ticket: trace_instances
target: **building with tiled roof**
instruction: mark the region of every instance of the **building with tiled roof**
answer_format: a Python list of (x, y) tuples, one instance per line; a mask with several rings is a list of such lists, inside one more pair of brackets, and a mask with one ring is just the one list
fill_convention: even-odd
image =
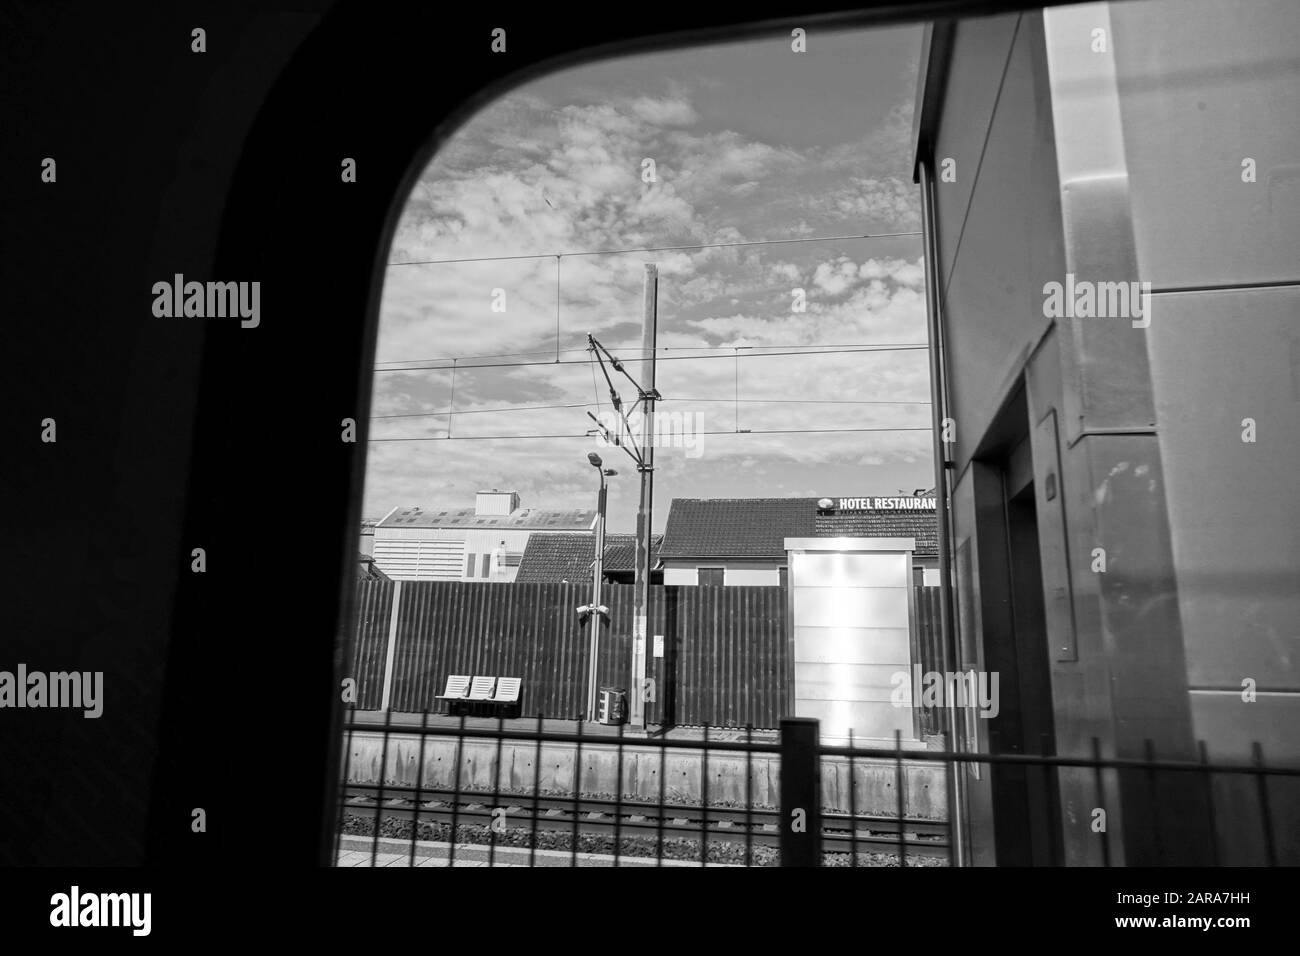
[(818, 511), (815, 518), (813, 537), (855, 537), (912, 538), (915, 542), (914, 558), (924, 562), (932, 560), (937, 568), (938, 550), (937, 513), (933, 507), (928, 510), (900, 511)]
[(826, 538), (875, 538), (910, 539), (915, 543), (912, 555), (918, 583), (937, 583), (937, 522), (934, 498), (921, 495), (898, 497), (832, 498), (672, 499), (660, 554), (665, 584), (779, 585), (785, 581), (787, 539)]
[[(595, 533), (558, 533), (532, 536), (524, 550), (515, 581), (521, 583), (591, 582), (595, 545)], [(634, 579), (636, 536), (631, 534), (607, 534), (602, 565), (603, 575), (607, 581), (631, 583)], [(657, 564), (657, 548), (663, 536), (654, 536), (652, 543), (652, 569)], [(661, 573), (652, 570), (651, 580), (656, 584), (661, 577)]]
[(365, 552), (359, 552), (358, 579), (363, 581), (384, 580), (388, 580), (387, 575), (375, 565), (373, 557)]
[(508, 582), (515, 580), (525, 547), (534, 537), (593, 530), (597, 512), (583, 509), (557, 510), (522, 508), (516, 491), (478, 491), (474, 508), (395, 508), (374, 525), (373, 550), (375, 563), (388, 577), (399, 580), (470, 580)]

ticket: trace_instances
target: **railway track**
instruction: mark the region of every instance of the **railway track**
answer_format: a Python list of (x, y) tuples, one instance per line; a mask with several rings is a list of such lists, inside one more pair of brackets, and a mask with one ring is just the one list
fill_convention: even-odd
[[(491, 826), (503, 817), (509, 829), (586, 834), (615, 834), (655, 838), (700, 840), (705, 833), (709, 843), (732, 843), (779, 847), (778, 811), (774, 809), (667, 805), (646, 801), (560, 796), (479, 793), (389, 785), (349, 784), (344, 791), (344, 813), (369, 820), (400, 819), (460, 826)], [(948, 825), (938, 822), (873, 816), (857, 815), (852, 826), (848, 814), (822, 811), (822, 848), (824, 853), (850, 853), (855, 844), (858, 851), (903, 853), (908, 857), (949, 859)]]

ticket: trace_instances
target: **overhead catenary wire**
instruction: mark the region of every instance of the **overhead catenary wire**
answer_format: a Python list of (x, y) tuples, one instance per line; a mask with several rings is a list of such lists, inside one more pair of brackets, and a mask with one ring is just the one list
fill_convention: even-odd
[[(878, 346), (879, 343), (858, 342), (854, 343), (773, 343), (753, 345), (683, 346), (656, 346), (656, 353), (675, 351), (726, 351), (738, 348), (749, 349), (811, 349), (842, 350)], [(503, 353), (483, 353), (455, 356), (442, 356), (417, 359), (383, 360), (376, 362), (376, 366), (425, 362), (461, 362), (474, 358), (502, 358), (553, 354), (551, 349), (536, 349), (527, 351)], [(647, 351), (641, 344), (609, 345), (608, 349), (621, 352), (632, 351), (643, 353)], [(589, 346), (558, 349), (562, 353), (590, 353)], [(556, 364), (552, 361), (541, 364)]]
[[(555, 257), (555, 358), (549, 361), (467, 364), (465, 368), (491, 368), (562, 365), (580, 363), (563, 361), (561, 354), (578, 350), (561, 348), (562, 258), (567, 257), (615, 255), (815, 242), (854, 241), (921, 236), (919, 231), (750, 240), (602, 250), (575, 250), (571, 252), (418, 260), (388, 263), (391, 266), (499, 261), (536, 260)], [(928, 349), (926, 344), (888, 346), (864, 344), (860, 346), (731, 346), (735, 363), (735, 433), (739, 433), (739, 353), (741, 349), (750, 350), (745, 357), (829, 354), (848, 354), (861, 352)], [(609, 386), (614, 410), (618, 413), (621, 404), (605, 367), (600, 352), (637, 388), (639, 396), (633, 408), (646, 398), (644, 390), (623, 367), (622, 362), (646, 362), (645, 348), (629, 347), (643, 356), (619, 360), (589, 335), (588, 350), (593, 351)], [(538, 351), (412, 360), (404, 361), (419, 363), (452, 361), (452, 401), (448, 416), (448, 439), (451, 435), (456, 371), (460, 362), (473, 357), (493, 358), (548, 354)], [(680, 346), (653, 349), (654, 356), (662, 361), (704, 360), (726, 355), (657, 356), (659, 351), (702, 351), (729, 346)], [(438, 371), (448, 369), (447, 365), (403, 364), (388, 361), (389, 368), (374, 367), (373, 372)], [(427, 417), (425, 413), (406, 416), (374, 416), (376, 420), (411, 417)], [(629, 437), (636, 444), (624, 415), (619, 415)], [(597, 387), (596, 394), (598, 409), (600, 401)], [(578, 404), (563, 407), (584, 407)], [(480, 413), (491, 410), (475, 410)]]
[(809, 242), (854, 241), (876, 239), (919, 237), (923, 234), (919, 231), (901, 231), (903, 232), (773, 239), (745, 240), (666, 246), (596, 250), (580, 250), (561, 252), (413, 260), (386, 263), (388, 267), (479, 262), (533, 260), (555, 258), (635, 254), (763, 245), (791, 244)]
[[(926, 350), (929, 346), (925, 343), (883, 345), (861, 348), (813, 348), (803, 351), (756, 352), (748, 351), (741, 358), (775, 357), (797, 355), (842, 354), (920, 350)], [(461, 363), (460, 369), (516, 368), (538, 366), (575, 365), (587, 364), (581, 361), (563, 360), (553, 360), (530, 362), (486, 363), (469, 365)], [(394, 368), (373, 368), (374, 373), (429, 371), (444, 371), (454, 367), (450, 365), (432, 366), (417, 365)], [(657, 362), (705, 360), (734, 357), (725, 353), (716, 355), (662, 356), (657, 358)], [(621, 358), (623, 363), (648, 361), (644, 357)], [(457, 363), (460, 359), (442, 360)]]
[[(478, 409), (448, 409), (429, 412), (376, 415), (369, 417), (374, 421), (436, 417), (453, 414), (457, 416), (481, 414), (584, 408), (594, 407), (603, 412), (603, 401), (599, 396), (598, 386), (595, 380), (593, 360), (593, 386), (597, 399), (592, 402), (530, 404)], [(930, 405), (930, 401), (892, 400), (795, 399), (778, 398), (768, 399), (747, 398), (738, 400), (740, 404), (799, 404), (834, 405)], [(661, 398), (657, 401), (664, 403), (690, 404), (734, 403), (735, 398)]]
[(752, 398), (704, 398), (684, 397), (682, 398), (660, 399), (664, 402), (705, 404), (706, 403), (773, 404), (803, 404), (882, 405), (930, 405), (931, 401), (899, 400), (818, 399), (799, 399), (777, 398), (764, 399)]
[(506, 406), (481, 409), (465, 409), (455, 410), (451, 408), (438, 411), (414, 413), (406, 413), (371, 416), (371, 421), (419, 418), (444, 416), (454, 414), (458, 416), (476, 414), (515, 412), (558, 409), (588, 408), (598, 403), (576, 402), (574, 403), (564, 403)]
[[(592, 351), (609, 386), (615, 412), (621, 404), (603, 362), (602, 351), (637, 389), (640, 396), (634, 406), (645, 399), (645, 392), (621, 364), (648, 361), (645, 347), (629, 346), (619, 350), (640, 352), (641, 356), (618, 359), (589, 336), (587, 349), (561, 349), (561, 260), (565, 257), (612, 255), (812, 242), (849, 241), (920, 236), (920, 231), (907, 232), (739, 241), (623, 249), (589, 250), (555, 253), (420, 260), (388, 263), (392, 266), (542, 259), (556, 258), (556, 334), (554, 358), (546, 361), (464, 364), (465, 368), (506, 368), (582, 364), (560, 358), (565, 352)], [(852, 346), (801, 345), (713, 346), (669, 346), (653, 349), (655, 361), (695, 361), (727, 357), (725, 351), (720, 354), (659, 356), (658, 352), (730, 349), (735, 365), (734, 404), (737, 412), (733, 431), (708, 431), (695, 434), (713, 436), (748, 434), (805, 434), (928, 431), (931, 426), (823, 428), (819, 429), (739, 429), (738, 413), (740, 403), (738, 386), (740, 350), (746, 350), (745, 358), (926, 350), (927, 343), (887, 344), (864, 343)], [(447, 413), (416, 413), (408, 415), (374, 416), (375, 420), (448, 415), (447, 435), (367, 439), (373, 443), (464, 440), (544, 440), (589, 438), (592, 433), (572, 434), (452, 437), (451, 431), (456, 371), (464, 361), (474, 358), (502, 358), (549, 354), (540, 350), (533, 352), (502, 353), (378, 363), (397, 367), (374, 367), (373, 372), (452, 371), (452, 403)], [(463, 413), (476, 413), (586, 407), (586, 403), (567, 403), (550, 406), (522, 406), (506, 408), (470, 410)], [(930, 404), (926, 403), (830, 400), (822, 404)], [(593, 368), (593, 385), (598, 409), (601, 405)], [(778, 399), (745, 400), (754, 403), (780, 403)], [(817, 404), (816, 400), (791, 400), (789, 404)], [(451, 366), (399, 363), (451, 362)], [(619, 417), (635, 444), (624, 414)], [(717, 400), (693, 399), (702, 402)]]
[[(775, 434), (818, 434), (841, 433), (931, 431), (931, 425), (921, 426), (895, 426), (806, 429), (745, 429), (738, 431), (726, 430), (695, 432), (695, 436), (721, 436)], [(414, 436), (390, 438), (369, 438), (368, 443), (445, 441), (523, 440), (542, 439), (586, 439), (591, 437), (590, 433), (569, 434), (499, 435), (477, 436)]]

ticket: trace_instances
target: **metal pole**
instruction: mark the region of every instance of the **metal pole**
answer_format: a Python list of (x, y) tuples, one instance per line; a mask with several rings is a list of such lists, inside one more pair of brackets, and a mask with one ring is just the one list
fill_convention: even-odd
[(630, 690), (630, 722), (634, 728), (644, 731), (646, 727), (646, 711), (644, 695), (646, 684), (646, 650), (651, 604), (650, 572), (651, 566), (654, 441), (654, 424), (657, 314), (657, 265), (646, 263), (645, 270), (643, 312), (644, 316), (643, 339), (642, 388), (650, 395), (643, 402), (644, 420), (642, 450), (643, 463), (639, 468), (641, 478), (640, 497), (636, 528), (637, 536), (632, 654), (632, 686)]
[(785, 718), (780, 723), (780, 779), (779, 783), (780, 819), (780, 867), (822, 866), (821, 853), (820, 734), (818, 720), (809, 718)]
[[(960, 670), (961, 666), (953, 592), (953, 540), (950, 510), (950, 476), (948, 448), (943, 440), (944, 422), (948, 413), (945, 356), (943, 345), (942, 289), (937, 244), (937, 228), (931, 161), (928, 157), (919, 162), (925, 280), (928, 308), (929, 351), (932, 407), (940, 579), (940, 611), (945, 669)], [(949, 818), (952, 861), (955, 866), (965, 866), (965, 768), (954, 764), (949, 783)], [(949, 751), (961, 750), (957, 714), (950, 701), (946, 710)]]
[(603, 625), (603, 616), (600, 611), (603, 574), (603, 554), (605, 543), (606, 485), (603, 466), (598, 471), (600, 482), (598, 501), (595, 552), (593, 567), (593, 586), (590, 616), (587, 720), (593, 721), (597, 719), (597, 701), (598, 659), (601, 629)]

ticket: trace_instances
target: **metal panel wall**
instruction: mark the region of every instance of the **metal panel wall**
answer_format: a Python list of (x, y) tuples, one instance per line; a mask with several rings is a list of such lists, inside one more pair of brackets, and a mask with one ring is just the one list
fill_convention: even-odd
[[(1225, 4), (1216, 0), (1145, 0), (1111, 6), (1116, 66), (1133, 212), (1133, 226), (1144, 279), (1162, 289), (1295, 281), (1300, 248), (1300, 129), (1294, 121), (1300, 94), (1300, 7), (1292, 0), (1256, 0), (1243, 4)], [(1234, 318), (1249, 318), (1248, 308)]]
[[(923, 586), (914, 588), (915, 666), (919, 668), (922, 676), (928, 673), (942, 673), (946, 670), (943, 647), (940, 587)], [(914, 699), (913, 706), (920, 709), (920, 730), (922, 737), (943, 733), (943, 717), (940, 709), (921, 707), (920, 702)]]
[(826, 538), (824, 553), (804, 549), (809, 540), (786, 539), (789, 548), (796, 715), (821, 719), (823, 739), (845, 737), (851, 731), (862, 737), (890, 739), (896, 729), (909, 739), (915, 738), (911, 711), (894, 700), (894, 674), (911, 675), (911, 563), (909, 550), (895, 550), (888, 539), (848, 539), (842, 544)]
[(558, 717), (575, 717), (582, 708), (587, 636), (574, 611), (587, 590), (576, 585), (510, 584), (458, 582), (407, 582), (400, 606), (394, 667), (392, 708), (402, 712), (420, 712), (435, 705), (435, 696), (443, 691), (448, 674), (512, 676), (523, 678), (522, 711)]
[(372, 710), (380, 707), (393, 594), (394, 582), (385, 580), (358, 581), (357, 606), (358, 618), (351, 670), (348, 676), (357, 681), (357, 694), (356, 707), (360, 710)]
[[(524, 678), (523, 713), (574, 718), (584, 706), (588, 635), (573, 610), (588, 599), (586, 585), (562, 584), (503, 585), (473, 582), (404, 582), (398, 621), (391, 705), (398, 712), (422, 712), (443, 689), (448, 674), (491, 674)], [(651, 637), (664, 635), (664, 657), (651, 657), (649, 673), (656, 681), (655, 700), (647, 706), (648, 721), (653, 724), (776, 727), (785, 714), (790, 671), (785, 634), (785, 589), (766, 587), (656, 587)], [(380, 708), (394, 583), (390, 581), (359, 582), (359, 615), (353, 672), (359, 684), (358, 710)], [(630, 671), (631, 585), (608, 585), (606, 593), (612, 619), (601, 644), (600, 683), (626, 687)], [(916, 588), (917, 640), (923, 670), (943, 670), (936, 588)]]
[[(391, 705), (394, 711), (418, 713), (433, 706), (449, 674), (515, 676), (523, 678), (522, 713), (572, 719), (583, 712), (589, 626), (579, 621), (575, 609), (590, 598), (586, 584), (516, 584), (404, 581), (396, 630)], [(785, 591), (775, 587), (655, 587), (651, 636), (664, 635), (664, 658), (650, 657), (649, 675), (656, 680), (655, 699), (646, 709), (650, 723), (775, 728), (783, 715), (789, 668), (785, 650)], [(361, 709), (379, 708), (393, 582), (360, 582), (357, 658), (368, 663), (358, 670)], [(629, 585), (607, 585), (603, 595), (612, 616), (601, 642), (599, 682), (628, 688), (633, 587)]]
[(774, 729), (783, 716), (790, 667), (786, 657), (785, 588), (748, 586), (663, 588), (660, 593), (668, 592), (661, 601), (657, 593), (655, 606), (668, 612), (666, 637), (676, 654), (668, 691), (679, 724), (703, 724), (737, 727), (748, 725)]

